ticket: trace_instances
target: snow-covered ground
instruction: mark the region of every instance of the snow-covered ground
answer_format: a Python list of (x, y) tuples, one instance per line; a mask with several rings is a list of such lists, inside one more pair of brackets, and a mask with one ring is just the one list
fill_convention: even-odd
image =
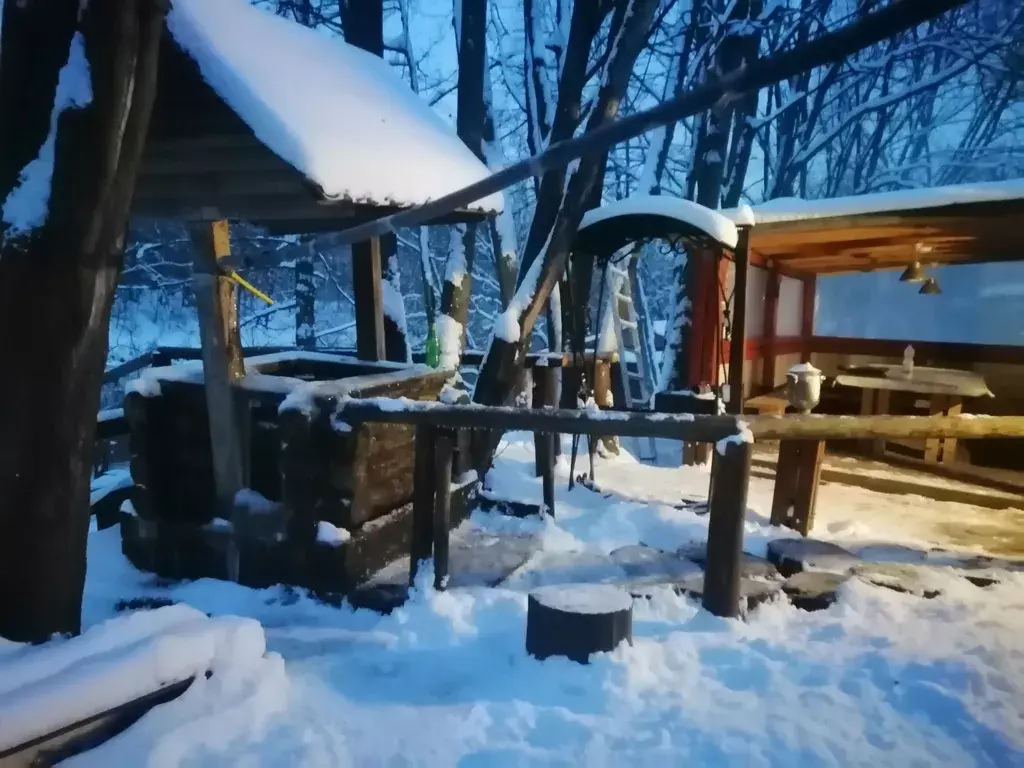
[[(943, 594), (929, 601), (853, 580), (842, 586), (839, 602), (823, 612), (804, 612), (781, 600), (759, 606), (743, 620), (719, 620), (667, 589), (634, 606), (634, 642), (581, 666), (563, 659), (534, 660), (524, 652), (526, 593), (515, 586), (431, 591), (429, 572), (406, 605), (388, 616), (327, 606), (283, 587), (258, 591), (212, 580), (170, 585), (134, 570), (120, 554), (118, 529), (91, 533), (84, 622), (102, 633), (117, 601), (144, 595), (179, 600), (216, 617), (237, 615), (261, 622), (268, 654), (225, 665), (106, 745), (72, 761), (71, 765), (247, 765), (370, 766), (637, 765), (1024, 765), (1024, 573), (1006, 573), (1001, 583), (982, 589), (951, 575), (938, 575)], [(639, 542), (669, 550), (706, 535), (707, 518), (675, 507), (681, 497), (703, 497), (708, 478), (706, 469), (644, 466), (627, 456), (599, 461), (596, 480), (603, 492), (566, 488), (567, 469), (560, 465), (555, 521), (517, 520), (477, 512), (466, 526), (534, 534), (546, 555), (567, 551), (600, 552)], [(921, 521), (930, 502), (829, 485), (822, 489), (816, 533), (849, 547), (912, 560), (940, 542)], [(516, 498), (540, 497), (529, 438), (512, 435), (490, 477), (493, 491)], [(762, 554), (767, 541), (787, 534), (767, 526), (769, 483), (753, 480), (746, 534), (747, 550)], [(21, 651), (0, 647), (0, 663)]]

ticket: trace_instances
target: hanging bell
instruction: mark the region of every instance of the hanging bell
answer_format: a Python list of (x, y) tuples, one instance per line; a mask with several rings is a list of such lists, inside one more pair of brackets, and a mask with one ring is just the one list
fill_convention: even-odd
[(940, 295), (942, 291), (937, 281), (934, 277), (927, 277), (919, 291), (919, 294), (924, 295)]
[(917, 283), (924, 283), (929, 279), (922, 268), (920, 262), (915, 261), (905, 269), (899, 278), (900, 282)]

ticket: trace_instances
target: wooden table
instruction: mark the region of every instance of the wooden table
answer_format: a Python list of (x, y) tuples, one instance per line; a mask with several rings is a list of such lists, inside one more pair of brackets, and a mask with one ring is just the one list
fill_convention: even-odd
[[(892, 392), (907, 392), (927, 396), (929, 415), (960, 415), (964, 398), (993, 396), (983, 377), (973, 371), (915, 366), (908, 377), (901, 365), (883, 364), (871, 365), (842, 367), (834, 380), (837, 385), (861, 389), (861, 415), (886, 414), (890, 408), (890, 396)], [(955, 461), (957, 440), (953, 438), (925, 440), (924, 457), (926, 461), (950, 464)], [(870, 453), (880, 457), (885, 451), (885, 439), (876, 439), (870, 444)]]

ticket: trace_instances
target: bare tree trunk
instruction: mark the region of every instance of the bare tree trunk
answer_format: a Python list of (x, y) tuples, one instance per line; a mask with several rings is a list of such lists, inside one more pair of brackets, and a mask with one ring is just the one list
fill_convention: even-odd
[[(574, 3), (569, 35), (564, 56), (558, 91), (558, 100), (554, 118), (545, 143), (550, 145), (571, 137), (580, 123), (581, 115), (582, 91), (587, 79), (587, 71), (592, 44), (607, 13), (607, 3), (592, 2)], [(539, 184), (534, 215), (520, 263), (520, 280), (541, 252), (559, 212), (565, 187), (566, 170), (560, 167), (543, 175)]]
[[(399, 289), (396, 295), (392, 288), (400, 285), (397, 255), (397, 235), (388, 234), (380, 237), (380, 254), (382, 278), (382, 293), (391, 304), (386, 303), (383, 321), (385, 358), (389, 360), (402, 362), (408, 360), (410, 347), (408, 342), (406, 325), (402, 324), (405, 316), (402, 295)], [(346, 42), (381, 57), (384, 53), (383, 26), (384, 0), (342, 0), (342, 23)], [(357, 303), (362, 298), (357, 290), (356, 295)]]
[[(122, 264), (129, 209), (155, 92), (158, 45), (163, 23), (163, 2), (95, 0), (84, 6), (75, 0), (46, 3), (5, 3), (0, 50), (0, 185), (7, 228), (0, 253), (0, 358), (7, 362), (0, 383), (0, 419), (5, 435), (0, 447), (0, 636), (19, 641), (43, 641), (53, 634), (79, 632), (89, 514), (89, 475), (113, 294)], [(16, 224), (12, 201), (19, 195), (19, 176), (39, 155), (49, 132), (54, 134), (49, 204), (37, 219)], [(64, 86), (56, 103), (58, 72), (64, 68)]]
[[(476, 402), (491, 405), (505, 404), (511, 396), (525, 357), (525, 351), (536, 320), (546, 306), (554, 286), (561, 280), (571, 244), (600, 175), (605, 156), (604, 152), (597, 156), (584, 156), (570, 178), (559, 210), (542, 253), (527, 272), (521, 274), (520, 285), (510, 306), (498, 320), (496, 334), (481, 370), (474, 396)], [(611, 28), (609, 36), (610, 55), (604, 69), (601, 86), (587, 124), (589, 132), (614, 119), (637, 57), (647, 39), (654, 14), (658, 4), (657, 0), (630, 0), (620, 28)], [(488, 464), (493, 446), (489, 446), (477, 456), (479, 466)]]
[[(484, 89), (486, 50), (486, 24), (487, 0), (461, 0), (462, 15), (457, 26), (458, 66), (457, 132), (465, 144), (482, 160), (486, 161), (483, 151), (483, 133), (485, 120)], [(456, 368), (460, 360), (465, 337), (473, 268), (475, 264), (477, 224), (469, 223), (454, 228), (442, 291), (439, 341), (442, 367)]]

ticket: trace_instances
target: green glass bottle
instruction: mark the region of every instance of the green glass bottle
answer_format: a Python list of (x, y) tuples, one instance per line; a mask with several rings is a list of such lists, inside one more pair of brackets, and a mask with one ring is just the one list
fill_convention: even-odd
[(433, 323), (429, 323), (427, 339), (425, 343), (425, 361), (427, 365), (433, 368), (437, 368), (440, 363), (440, 352), (438, 340), (435, 331), (435, 327)]

